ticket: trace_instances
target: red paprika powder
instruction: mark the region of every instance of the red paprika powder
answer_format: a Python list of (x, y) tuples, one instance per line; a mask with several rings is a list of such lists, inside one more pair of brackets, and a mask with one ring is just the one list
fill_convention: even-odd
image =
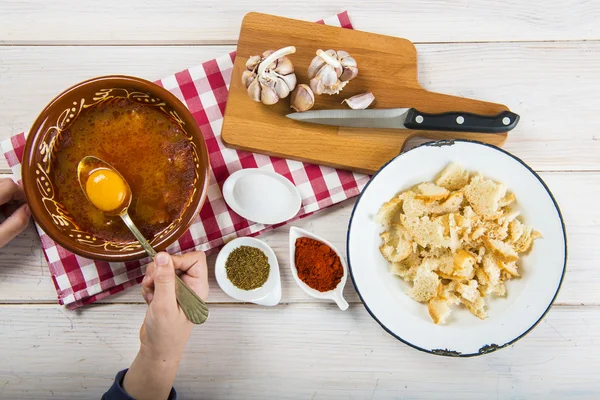
[(295, 243), (295, 263), (299, 278), (310, 287), (321, 292), (332, 290), (337, 286), (343, 277), (344, 271), (339, 256), (330, 247), (319, 241), (309, 238), (303, 237), (297, 239)]

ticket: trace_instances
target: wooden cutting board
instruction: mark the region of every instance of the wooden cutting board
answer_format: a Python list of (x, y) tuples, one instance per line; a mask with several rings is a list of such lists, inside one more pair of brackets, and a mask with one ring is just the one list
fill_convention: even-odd
[(371, 108), (413, 107), (428, 113), (459, 111), (493, 115), (508, 109), (504, 105), (430, 92), (419, 86), (417, 75), (417, 53), (413, 44), (405, 39), (334, 27), (259, 13), (248, 13), (243, 20), (230, 86), (230, 91), (222, 131), (222, 139), (229, 147), (366, 173), (373, 173), (388, 161), (400, 153), (406, 141), (415, 134), (433, 139), (468, 138), (502, 146), (508, 134), (453, 133), (386, 129), (344, 128), (296, 122), (284, 116), (293, 111), (289, 106), (289, 96), (271, 107), (252, 101), (240, 79), (250, 55), (258, 55), (269, 49), (275, 50), (292, 44), (298, 51), (289, 56), (294, 65), (298, 83), (308, 83), (307, 69), (317, 49), (345, 50), (357, 60), (359, 75), (348, 83), (340, 94), (316, 96), (316, 103), (312, 110), (348, 108), (340, 102), (345, 98), (367, 91), (372, 91), (376, 99)]

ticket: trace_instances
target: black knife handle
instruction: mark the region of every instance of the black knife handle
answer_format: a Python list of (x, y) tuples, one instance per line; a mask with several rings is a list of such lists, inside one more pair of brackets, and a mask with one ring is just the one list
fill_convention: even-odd
[(467, 132), (488, 133), (503, 133), (511, 130), (517, 126), (520, 116), (510, 111), (504, 111), (494, 116), (481, 115), (464, 112), (451, 112), (436, 114), (430, 114), (421, 112), (411, 107), (407, 114), (404, 124), (407, 129), (419, 130), (442, 131)]

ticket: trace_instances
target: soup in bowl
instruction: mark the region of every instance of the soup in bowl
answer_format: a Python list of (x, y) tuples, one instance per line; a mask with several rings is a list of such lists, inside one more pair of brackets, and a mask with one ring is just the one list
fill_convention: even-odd
[[(108, 163), (120, 173), (131, 187), (131, 202), (129, 214), (134, 223), (157, 251), (163, 250), (187, 230), (198, 214), (205, 198), (209, 181), (209, 169), (206, 145), (200, 130), (192, 115), (176, 97), (160, 86), (138, 78), (122, 76), (108, 76), (85, 81), (68, 89), (52, 101), (36, 120), (28, 136), (24, 152), (22, 176), (27, 199), (35, 220), (51, 238), (73, 253), (93, 259), (112, 261), (124, 261), (142, 258), (147, 255), (119, 217), (102, 212), (88, 200), (79, 183), (77, 169), (79, 162), (86, 156), (96, 157)], [(96, 193), (97, 197), (102, 198), (104, 193)]]

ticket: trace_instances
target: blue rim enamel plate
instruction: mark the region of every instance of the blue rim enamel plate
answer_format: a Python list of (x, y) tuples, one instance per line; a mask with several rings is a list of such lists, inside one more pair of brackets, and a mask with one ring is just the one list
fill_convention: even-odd
[[(520, 159), (495, 146), (473, 141), (457, 140), (427, 143), (404, 153), (389, 162), (374, 175), (357, 200), (348, 227), (347, 259), (351, 277), (357, 291), (368, 312), (386, 331), (401, 341), (419, 350), (438, 355), (469, 357), (492, 352), (512, 344), (524, 336), (538, 324), (549, 310), (558, 293), (565, 273), (567, 254), (567, 244), (564, 223), (557, 203), (543, 180)], [(472, 172), (480, 172), (486, 177), (504, 183), (515, 195), (524, 222), (542, 233), (543, 238), (536, 240), (531, 251), (520, 259), (521, 278), (506, 282), (506, 298), (486, 296), (488, 319), (480, 320), (462, 306), (453, 306), (454, 311), (445, 325), (435, 325), (429, 317), (426, 305), (416, 302), (407, 295), (408, 284), (388, 272), (389, 264), (379, 253), (381, 226), (373, 220), (382, 204), (399, 192), (421, 182), (430, 181), (448, 164), (454, 161)]]

